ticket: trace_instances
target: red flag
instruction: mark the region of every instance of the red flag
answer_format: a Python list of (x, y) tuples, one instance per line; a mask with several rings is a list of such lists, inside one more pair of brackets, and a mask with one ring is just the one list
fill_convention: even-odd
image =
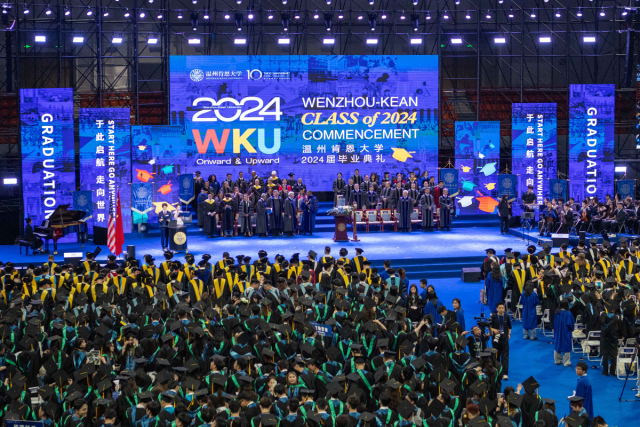
[(117, 197), (117, 201), (115, 215), (110, 215), (108, 225), (108, 245), (110, 252), (117, 256), (122, 252), (122, 245), (124, 245), (124, 234), (123, 230), (121, 206), (119, 193), (118, 189)]

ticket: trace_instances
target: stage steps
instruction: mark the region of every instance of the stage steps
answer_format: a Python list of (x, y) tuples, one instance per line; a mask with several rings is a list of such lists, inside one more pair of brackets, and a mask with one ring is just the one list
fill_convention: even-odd
[[(390, 259), (392, 268), (397, 269), (401, 267), (406, 270), (406, 277), (413, 283), (422, 278), (457, 278), (461, 277), (461, 269), (471, 267), (480, 267), (485, 258), (484, 256), (474, 256), (470, 257), (442, 258), (406, 259)], [(379, 273), (383, 271), (383, 260), (372, 261), (372, 267), (376, 267)]]

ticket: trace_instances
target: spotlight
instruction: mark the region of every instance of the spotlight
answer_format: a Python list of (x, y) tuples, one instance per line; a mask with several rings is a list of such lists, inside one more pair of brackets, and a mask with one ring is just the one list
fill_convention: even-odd
[[(230, 14), (226, 13), (224, 16), (225, 21), (226, 20), (230, 19)], [(182, 16), (180, 15), (179, 15), (180, 17)]]
[(313, 18), (315, 19), (319, 19), (319, 14), (315, 13), (317, 14), (314, 14)]
[(237, 4), (240, 5), (242, 1), (243, 0), (237, 0)]
[(618, 173), (626, 173), (627, 171), (627, 167), (625, 166), (615, 166), (615, 167), (614, 171)]
[(490, 12), (487, 12), (487, 14), (485, 16), (486, 19), (491, 19), (492, 17), (492, 16)]
[(144, 19), (146, 15), (144, 11), (141, 11), (139, 14), (139, 16), (142, 20), (143, 17)]
[(581, 17), (583, 16), (583, 12), (582, 14), (581, 9), (578, 9), (577, 13), (576, 14), (577, 17)]
[(551, 41), (551, 37), (547, 36), (542, 36), (544, 37), (540, 37), (539, 40), (540, 43), (550, 43)]
[(65, 6), (64, 16), (65, 14), (65, 16), (69, 16), (71, 13), (70, 8), (69, 10), (68, 6)]
[(369, 13), (368, 17), (368, 21), (371, 29), (371, 31), (375, 31), (377, 22), (377, 14), (373, 13)]
[(120, 35), (114, 35), (112, 38), (112, 44), (121, 44), (123, 40), (122, 36)]
[(410, 40), (410, 44), (413, 45), (423, 44), (422, 43), (422, 39), (420, 38), (411, 38)]
[(602, 9), (599, 14), (602, 18), (603, 17), (605, 16), (605, 12), (604, 9)]
[[(18, 183), (18, 179), (16, 178), (3, 178), (3, 184), (6, 185), (17, 185)], [(626, 167), (625, 170), (626, 172)]]
[(248, 19), (251, 20), (253, 20), (254, 16), (254, 15), (253, 13), (249, 13), (248, 15)]
[(381, 16), (381, 19), (384, 20), (387, 18), (386, 12), (385, 14), (384, 12)]
[(73, 43), (83, 43), (84, 41), (84, 37), (82, 36), (74, 36), (73, 39)]
[(369, 4), (372, 5), (374, 4), (374, 0), (369, 0)]
[(211, 18), (210, 17), (208, 10), (205, 10), (203, 17), (203, 19), (207, 20)]
[(287, 0), (282, 0), (283, 5), (286, 5), (287, 4)]
[(240, 31), (242, 30), (243, 20), (243, 14), (238, 12), (234, 14), (234, 17), (236, 26), (238, 31)]
[(465, 16), (466, 19), (468, 20), (472, 19), (471, 18), (470, 12), (467, 12)]
[(461, 38), (452, 38), (451, 40), (451, 44), (462, 44), (462, 42), (463, 42)]
[(300, 19), (300, 15), (301, 14), (297, 13), (294, 15), (294, 19), (298, 20)]
[(449, 15), (447, 11), (445, 11), (443, 17), (443, 19), (447, 20), (449, 19)]
[(376, 45), (378, 43), (378, 39), (369, 38), (367, 39), (366, 40), (366, 44), (371, 45)]
[(338, 16), (338, 19), (343, 19), (344, 17), (344, 16), (341, 12)]
[(536, 18), (536, 14), (535, 11), (532, 11), (530, 15), (530, 17), (534, 19)]
[(504, 0), (499, 0), (498, 2), (499, 4), (503, 4)]
[(588, 43), (595, 43), (596, 41), (596, 37), (594, 36), (584, 36), (583, 38), (583, 42)]
[(418, 31), (419, 23), (419, 14), (415, 13), (412, 13), (411, 16), (411, 20), (414, 31)]
[(278, 40), (278, 44), (283, 45), (289, 45), (290, 43), (290, 38), (279, 38)]
[(329, 5), (331, 4), (331, 0), (326, 0), (326, 4)]
[(158, 37), (153, 35), (152, 35), (148, 37), (147, 43), (150, 44), (157, 44), (158, 42)]
[(87, 8), (86, 15), (88, 16), (92, 16), (93, 14), (93, 12), (91, 8)]
[(413, 0), (413, 4), (414, 6), (418, 5), (419, 0)]
[(47, 5), (45, 10), (45, 14), (47, 15), (51, 15), (52, 14), (52, 10), (50, 9), (49, 5)]
[(199, 14), (196, 12), (191, 12), (190, 17), (190, 21), (193, 31), (196, 31), (197, 29), (199, 18)]
[(46, 36), (44, 35), (35, 35), (35, 39), (34, 37), (35, 42), (40, 43), (46, 42)]
[(328, 45), (334, 45), (335, 43), (335, 38), (326, 38), (324, 39), (323, 40), (323, 44)]
[(427, 13), (425, 17), (426, 20), (431, 20), (432, 18), (430, 14), (431, 13)]
[(364, 19), (363, 18), (363, 15), (361, 14), (359, 15), (358, 15), (357, 19), (360, 20)]
[(505, 44), (506, 42), (506, 38), (504, 37), (495, 37), (494, 39), (494, 43), (499, 44)]
[(128, 8), (126, 8), (124, 13), (124, 17), (127, 18), (131, 17), (130, 16), (130, 11), (129, 13)]
[(237, 45), (245, 45), (246, 43), (246, 38), (235, 38), (234, 40), (234, 44)]
[(198, 38), (189, 38), (187, 43), (193, 45), (200, 44), (200, 39)]
[(561, 18), (561, 14), (559, 10), (557, 10), (555, 14), (556, 19), (557, 18)]
[(508, 15), (508, 17), (512, 19), (513, 17), (514, 19), (514, 15), (512, 9), (511, 9)]
[(331, 30), (333, 15), (332, 13), (325, 13), (324, 16), (324, 21), (326, 30), (329, 31)]
[(628, 13), (626, 9), (622, 11), (622, 16), (626, 16)]
[(108, 17), (109, 15), (109, 13), (107, 9), (105, 8), (104, 12), (103, 13), (103, 17)]
[(157, 19), (160, 20), (163, 18), (163, 15), (160, 11), (157, 15)]
[(272, 13), (269, 13), (267, 17), (268, 20), (272, 20), (274, 16), (273, 15)]
[(404, 15), (404, 11), (400, 17), (401, 20), (405, 20), (406, 18), (406, 16)]
[[(281, 24), (283, 28), (284, 31), (288, 31), (290, 22), (290, 18), (288, 13), (281, 13)], [(282, 4), (286, 4), (286, 0), (283, 0), (284, 3)]]
[(197, 4), (197, 1), (199, 0), (192, 0), (192, 4), (195, 4), (193, 5)]
[(24, 14), (28, 14), (30, 13), (30, 9), (28, 7), (26, 3), (24, 3), (23, 8), (23, 12)]
[(461, 1), (459, 0), (455, 0), (455, 4), (458, 5), (460, 5)]

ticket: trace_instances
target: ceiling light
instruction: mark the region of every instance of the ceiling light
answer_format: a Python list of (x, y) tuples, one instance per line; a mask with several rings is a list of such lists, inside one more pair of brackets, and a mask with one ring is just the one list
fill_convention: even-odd
[(469, 12), (467, 12), (465, 16), (466, 19), (469, 20), (471, 19), (471, 16)]
[(463, 42), (461, 38), (452, 38), (451, 40), (451, 44), (462, 44), (462, 42)]
[(615, 166), (615, 167), (614, 171), (618, 173), (626, 173), (627, 171), (627, 167), (625, 166)]
[(254, 14), (253, 13), (249, 13), (248, 15), (248, 19), (251, 20), (254, 18)]
[(366, 39), (366, 44), (370, 45), (374, 45), (378, 43), (378, 39), (375, 39), (370, 38)]
[[(183, 19), (183, 17), (182, 12), (178, 12), (177, 17), (177, 19)], [(229, 15), (225, 15), (225, 19), (229, 19), (228, 18), (227, 16)]]
[(290, 38), (279, 38), (278, 40), (278, 44), (283, 45), (289, 45), (290, 43)]
[(486, 16), (485, 14), (486, 19), (490, 19), (492, 18), (492, 14), (491, 16), (490, 12), (487, 12)]
[(344, 17), (344, 16), (341, 12), (338, 16), (338, 19), (343, 19)]
[(388, 17), (387, 16), (384, 12), (381, 16), (381, 19), (384, 20)]
[(73, 39), (73, 43), (83, 43), (84, 41), (84, 37), (82, 36), (74, 36)]
[(495, 37), (494, 39), (494, 43), (499, 44), (505, 44), (506, 42), (506, 38), (504, 37)]
[(358, 15), (357, 19), (360, 20), (364, 19), (363, 18), (363, 15), (361, 14), (359, 15)]
[(550, 43), (551, 41), (551, 37), (547, 36), (544, 36), (539, 38), (540, 43)]
[(268, 20), (272, 20), (274, 16), (272, 13), (269, 13), (267, 17)]
[(328, 45), (334, 45), (335, 43), (335, 38), (326, 38), (324, 39), (323, 40), (323, 44)]
[(594, 36), (584, 36), (583, 38), (583, 42), (588, 43), (592, 43), (596, 42), (596, 37)]
[(404, 11), (400, 17), (401, 20), (405, 20), (406, 18), (406, 16), (404, 15)]
[(128, 9), (129, 8), (125, 9), (124, 17), (126, 18), (130, 17), (130, 11), (129, 13)]
[(234, 44), (237, 45), (245, 45), (246, 43), (246, 38), (235, 38), (234, 40)]
[(578, 9), (577, 13), (576, 14), (577, 17), (581, 17), (583, 16), (583, 12), (582, 14), (581, 9)]
[(92, 12), (91, 8), (87, 8), (86, 15), (88, 16), (92, 16), (93, 14), (93, 10)]
[(28, 7), (26, 3), (23, 6), (23, 12), (24, 14), (28, 14), (30, 13), (30, 9)]
[(6, 185), (17, 185), (18, 183), (18, 179), (16, 178), (3, 178), (3, 184)]
[(121, 44), (123, 40), (122, 36), (118, 35), (114, 35), (112, 38), (112, 44)]
[(326, 0), (326, 4), (329, 5), (331, 4), (331, 0)]
[(205, 11), (203, 15), (203, 19), (207, 20), (211, 17), (210, 16), (208, 11)]
[(447, 11), (445, 11), (443, 17), (443, 19), (447, 20), (449, 19), (449, 15)]
[(512, 10), (511, 9), (508, 15), (508, 18), (514, 18), (514, 15)]
[(144, 11), (142, 11), (139, 13), (139, 17), (141, 18), (145, 18), (146, 15)]
[(536, 14), (535, 11), (532, 11), (530, 15), (531, 18), (536, 18)]
[(559, 10), (557, 10), (555, 14), (556, 19), (557, 18), (561, 18), (561, 14)]
[(35, 39), (34, 37), (35, 42), (46, 42), (46, 36), (44, 35), (35, 35)]
[(45, 11), (46, 16), (47, 15), (51, 15), (52, 14), (52, 10), (50, 8), (48, 4)]
[(300, 19), (300, 15), (301, 14), (298, 13), (294, 14), (294, 19)]
[(410, 44), (413, 45), (423, 44), (422, 43), (422, 39), (420, 38), (411, 38), (410, 40)]
[(65, 14), (65, 16), (69, 16), (71, 13), (70, 8), (69, 10), (68, 6), (65, 6), (64, 16)]
[(287, 4), (287, 0), (282, 0), (283, 5), (286, 5)]
[(315, 19), (319, 19), (319, 14), (315, 13), (317, 14), (314, 14), (313, 18)]
[(425, 17), (426, 20), (431, 20), (431, 16), (430, 13), (427, 13)]
[(156, 36), (149, 36), (149, 37), (147, 41), (148, 44), (157, 44), (158, 42), (158, 37)]
[(188, 44), (194, 45), (196, 44), (200, 44), (200, 39), (198, 38), (189, 38), (188, 40)]
[(602, 18), (603, 17), (605, 16), (605, 12), (604, 9), (602, 9), (599, 14)]
[(626, 16), (628, 13), (626, 9), (622, 11), (622, 16)]
[(158, 13), (157, 18), (159, 20), (161, 20), (163, 18), (163, 14), (162, 13)]
[[(226, 20), (230, 19), (230, 14), (226, 13), (224, 16), (225, 21)], [(179, 16), (181, 16), (180, 14)]]

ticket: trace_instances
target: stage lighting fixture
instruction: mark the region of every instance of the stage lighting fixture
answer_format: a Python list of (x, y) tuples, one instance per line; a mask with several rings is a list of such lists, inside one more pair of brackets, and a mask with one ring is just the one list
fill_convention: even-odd
[(594, 36), (584, 36), (583, 38), (583, 42), (588, 43), (592, 43), (596, 42), (596, 37)]
[(200, 39), (198, 38), (189, 38), (188, 40), (188, 44), (194, 45), (196, 44), (200, 44)]
[(506, 42), (506, 38), (504, 37), (495, 37), (494, 39), (494, 43), (499, 44), (505, 44)]
[(283, 5), (286, 5), (287, 4), (287, 0), (282, 0)]
[(329, 5), (331, 4), (331, 0), (326, 0), (326, 4)]
[(208, 10), (205, 10), (203, 17), (203, 19), (207, 20), (211, 18), (210, 17)]
[(378, 43), (378, 39), (375, 39), (370, 38), (366, 39), (366, 44), (371, 45), (376, 45)]
[(131, 17), (130, 16), (130, 11), (129, 13), (128, 8), (126, 8), (124, 13), (124, 17), (127, 18)]
[(551, 37), (547, 36), (543, 36), (539, 38), (539, 42), (542, 43), (550, 43), (551, 41)]
[(425, 17), (426, 20), (431, 20), (432, 18), (430, 14), (431, 13), (427, 13)]
[(288, 13), (281, 13), (281, 24), (283, 28), (284, 31), (288, 31), (290, 22), (290, 17)]
[(46, 36), (44, 35), (35, 35), (34, 41), (39, 43), (46, 42)]
[(485, 16), (486, 19), (491, 19), (492, 17), (492, 16), (490, 12), (487, 12), (487, 14)]
[(230, 19), (230, 14), (226, 13), (224, 16), (225, 21), (226, 20)]
[(508, 15), (508, 17), (512, 19), (513, 17), (514, 19), (514, 15), (512, 9), (511, 9)]
[(624, 10), (623, 10), (621, 15), (624, 16), (626, 16), (628, 13), (626, 9)]
[(254, 14), (253, 13), (249, 13), (248, 15), (248, 19), (251, 20), (254, 18)]
[(120, 35), (114, 35), (112, 38), (112, 44), (121, 44), (123, 40), (123, 37)]
[(387, 18), (386, 12), (385, 14), (384, 12), (381, 16), (381, 19), (384, 20)]
[(145, 18), (146, 14), (144, 11), (141, 11), (139, 14), (139, 17), (142, 18), (140, 19)]
[(157, 15), (157, 19), (160, 20), (163, 18), (163, 15), (160, 11)]
[(237, 45), (246, 45), (246, 38), (235, 38), (234, 40), (234, 44)]
[(413, 4), (414, 6), (418, 5), (419, 0), (413, 0)]
[(361, 14), (359, 14), (357, 18), (358, 20), (362, 20), (363, 19), (363, 15)]
[(535, 11), (533, 11), (530, 13), (530, 17), (533, 19), (537, 18), (536, 17), (536, 15)]
[[(625, 173), (625, 175), (627, 171), (627, 167), (625, 166), (615, 166), (614, 172), (615, 171), (617, 173)], [(6, 182), (6, 179), (5, 180)]]
[(557, 18), (561, 18), (561, 15), (560, 10), (557, 10), (555, 14), (556, 19)]
[[(148, 0), (148, 1), (151, 5), (154, 1), (155, 0)], [(120, 0), (115, 0), (118, 1)]]
[(460, 38), (452, 38), (451, 40), (451, 44), (462, 44), (463, 40)]
[[(177, 19), (183, 19), (183, 15), (182, 12), (178, 12), (177, 17)], [(227, 16), (226, 14), (225, 19), (229, 19), (227, 18), (228, 14)]]
[(324, 39), (323, 40), (323, 44), (328, 45), (334, 45), (335, 43), (335, 38), (326, 38)]
[(498, 2), (499, 4), (503, 4), (504, 0), (499, 0)]
[(52, 11), (50, 7), (48, 6), (50, 5), (47, 5), (45, 10), (45, 14), (47, 15), (51, 15), (52, 13)]
[(375, 13), (369, 13), (368, 16), (368, 20), (371, 30), (371, 31), (375, 31), (377, 22), (377, 14)]
[(401, 17), (400, 15), (400, 20), (404, 20), (406, 19), (406, 15), (405, 17), (404, 13), (403, 11)]
[(369, 4), (372, 5), (374, 5), (374, 0), (369, 0)]
[(583, 16), (583, 12), (582, 14), (581, 9), (578, 9), (577, 13), (576, 14), (577, 17), (581, 17)]
[(468, 20), (472, 19), (471, 18), (470, 12), (467, 12), (465, 16), (466, 19)]
[(324, 21), (326, 30), (329, 31), (331, 30), (333, 15), (332, 13), (325, 13), (324, 16)]
[(278, 44), (283, 45), (289, 45), (290, 43), (290, 38), (279, 38), (278, 40)]
[(461, 1), (459, 0), (455, 0), (455, 4), (458, 5), (460, 5)]
[(234, 14), (234, 20), (238, 31), (242, 31), (243, 19), (243, 14), (238, 12)]
[(150, 44), (157, 44), (159, 39), (158, 38), (157, 36), (153, 35), (152, 35), (148, 37), (147, 43)]
[(190, 17), (190, 21), (193, 31), (196, 31), (197, 29), (199, 18), (199, 14), (196, 12), (191, 12)]
[(299, 18), (300, 20), (300, 15), (301, 14), (297, 13), (294, 15), (294, 19), (298, 20)]
[(418, 31), (419, 23), (419, 14), (415, 13), (412, 13), (411, 18), (411, 20), (414, 31)]
[(195, 4), (193, 5), (197, 4), (197, 1), (199, 0), (192, 0), (192, 4)]
[(24, 14), (28, 14), (30, 13), (30, 9), (28, 7), (26, 3), (24, 3), (23, 8), (23, 12)]
[(237, 0), (237, 4), (240, 5), (242, 1), (243, 0)]
[(91, 8), (89, 7), (88, 6), (86, 13), (87, 16), (92, 16), (93, 14), (93, 12)]
[(599, 14), (602, 18), (603, 17), (605, 16), (605, 12), (604, 9), (602, 9)]
[[(18, 179), (16, 178), (3, 178), (3, 184), (6, 185), (17, 185), (18, 183)], [(625, 169), (626, 171), (626, 168)]]
[(103, 13), (103, 17), (108, 17), (109, 15), (109, 13), (107, 9), (105, 8), (104, 12)]
[(448, 11), (444, 11), (443, 18), (443, 19), (447, 20), (449, 19), (449, 15)]
[(268, 20), (272, 20), (274, 17), (275, 16), (271, 13), (269, 13), (267, 17)]
[(420, 38), (411, 38), (410, 40), (410, 44), (413, 45), (423, 44), (422, 43), (422, 39)]
[(3, 14), (7, 14), (8, 12), (8, 10), (6, 10), (10, 7), (6, 4), (3, 4), (2, 7), (2, 12)]
[(83, 43), (84, 41), (84, 37), (82, 36), (74, 36), (72, 41), (74, 42), (72, 43)]
[(65, 6), (64, 14), (65, 16), (69, 16), (71, 13), (70, 9), (67, 7), (69, 6)]
[(344, 17), (344, 16), (341, 12), (338, 16), (338, 19), (343, 19)]
[(315, 19), (319, 19), (319, 14), (317, 13), (315, 13), (313, 17)]

